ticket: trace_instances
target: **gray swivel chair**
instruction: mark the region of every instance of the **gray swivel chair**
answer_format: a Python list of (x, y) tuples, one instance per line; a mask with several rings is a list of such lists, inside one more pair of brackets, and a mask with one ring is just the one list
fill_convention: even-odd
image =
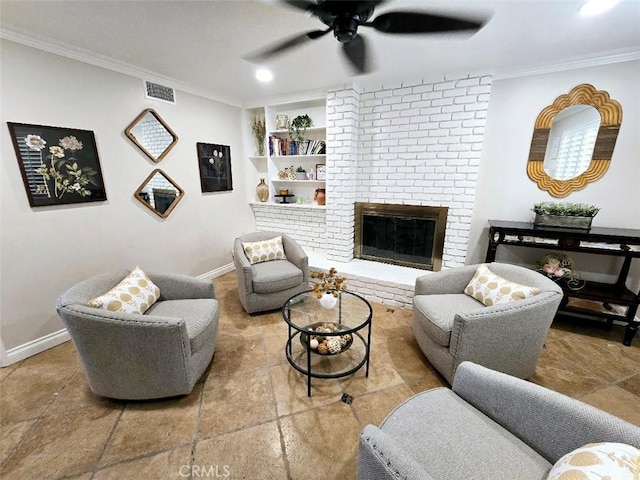
[[(267, 311), (281, 308), (288, 298), (309, 289), (309, 280), (308, 257), (300, 245), (291, 237), (284, 233), (271, 231), (261, 231), (247, 234), (236, 238), (234, 242), (233, 253), (237, 277), (237, 287), (240, 300), (245, 310), (250, 314), (258, 312)], [(269, 261), (251, 264), (245, 254), (242, 244), (244, 242), (256, 242), (271, 239), (281, 235), (286, 259)]]
[(111, 311), (88, 306), (88, 301), (107, 292), (118, 284), (130, 272), (124, 271), (104, 274), (80, 282), (57, 299), (57, 310), (77, 350), (91, 390), (98, 395), (115, 399), (136, 400), (160, 398), (188, 394), (211, 362), (217, 341), (219, 309), (212, 282), (184, 275), (146, 273), (152, 282), (160, 289), (160, 298), (142, 315)]
[(640, 449), (640, 428), (601, 410), (538, 385), (466, 361), (458, 369), (451, 389), (441, 387), (425, 391), (410, 398), (392, 411), (379, 427), (367, 425), (360, 435), (357, 480), (394, 480), (400, 478), (410, 480), (453, 480), (546, 479), (553, 464), (566, 454), (590, 443), (609, 442), (624, 443)]
[(487, 306), (463, 292), (479, 266), (473, 265), (449, 269), (416, 278), (412, 326), (418, 345), (431, 364), (451, 383), (458, 365), (466, 360), (521, 378), (528, 378), (533, 375), (550, 326), (563, 296), (562, 290), (556, 283), (539, 273), (520, 266), (501, 263), (490, 263), (488, 268), (497, 275), (515, 283), (537, 288), (541, 291), (534, 296), (504, 304)]

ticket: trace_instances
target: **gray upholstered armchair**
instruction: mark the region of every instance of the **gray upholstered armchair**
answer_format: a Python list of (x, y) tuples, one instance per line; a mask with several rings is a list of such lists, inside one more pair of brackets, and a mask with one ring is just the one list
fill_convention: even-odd
[(217, 338), (219, 310), (212, 282), (184, 275), (146, 273), (152, 282), (160, 289), (160, 298), (143, 315), (111, 311), (88, 306), (88, 301), (107, 292), (118, 284), (130, 272), (122, 271), (100, 275), (79, 283), (60, 296), (57, 302), (57, 310), (75, 345), (91, 389), (96, 394), (110, 398), (133, 400), (161, 398), (190, 393), (196, 383), (210, 363), (214, 352)]
[(540, 289), (537, 295), (508, 303), (488, 306), (463, 292), (480, 265), (460, 267), (423, 276), (416, 278), (412, 327), (419, 346), (431, 364), (451, 383), (457, 368), (462, 361), (468, 360), (520, 378), (528, 378), (533, 375), (550, 326), (563, 296), (562, 290), (556, 283), (537, 272), (516, 265), (492, 263), (487, 266), (493, 273), (512, 282)]
[(360, 435), (357, 480), (383, 480), (392, 479), (425, 480), (446, 479), (451, 480), (546, 479), (553, 464), (566, 454), (589, 443), (602, 442), (624, 443), (640, 449), (640, 428), (605, 412), (559, 393), (514, 377), (491, 370), (470, 362), (459, 365), (451, 390), (443, 387), (429, 390), (410, 398), (391, 412), (379, 427), (367, 425)]
[[(309, 289), (309, 279), (308, 258), (305, 252), (295, 240), (286, 234), (272, 231), (263, 231), (246, 234), (235, 239), (233, 253), (237, 277), (237, 285), (239, 297), (243, 306), (248, 313), (253, 313), (277, 309), (282, 307), (288, 298), (296, 294)], [(282, 242), (286, 259), (267, 261), (259, 263), (251, 264), (245, 254), (242, 244), (244, 242), (257, 242), (274, 238), (274, 237), (282, 236)]]

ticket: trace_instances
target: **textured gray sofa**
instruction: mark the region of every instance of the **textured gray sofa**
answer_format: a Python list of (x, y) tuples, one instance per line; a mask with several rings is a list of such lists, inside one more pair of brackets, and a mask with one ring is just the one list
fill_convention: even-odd
[[(233, 250), (234, 261), (237, 277), (237, 285), (240, 302), (249, 314), (281, 308), (290, 297), (309, 289), (309, 279), (308, 258), (305, 252), (295, 240), (286, 234), (272, 231), (262, 231), (244, 235), (235, 239)], [(242, 242), (255, 242), (270, 239), (282, 235), (283, 246), (287, 260), (276, 260), (258, 263), (252, 265), (247, 258), (242, 247)]]
[(473, 265), (450, 269), (416, 278), (412, 327), (418, 344), (430, 363), (451, 383), (458, 365), (464, 361), (471, 361), (520, 378), (528, 378), (533, 375), (550, 326), (563, 296), (562, 290), (556, 283), (535, 271), (519, 266), (501, 263), (490, 263), (488, 268), (497, 275), (513, 282), (540, 289), (539, 293), (533, 297), (488, 307), (463, 292), (479, 265)]
[(91, 389), (96, 394), (110, 398), (133, 400), (161, 398), (190, 393), (196, 383), (210, 363), (214, 352), (217, 338), (219, 310), (212, 282), (184, 275), (147, 273), (148, 277), (160, 288), (160, 299), (142, 315), (110, 311), (87, 306), (89, 300), (105, 293), (117, 285), (129, 272), (124, 270), (119, 272), (103, 274), (84, 281), (71, 288), (57, 300), (57, 310), (75, 345)]
[(438, 388), (421, 393), (407, 400), (388, 415), (379, 428), (372, 425), (366, 426), (360, 435), (357, 479), (362, 480), (406, 479), (411, 480), (509, 480), (546, 479), (551, 466), (564, 455), (586, 444), (594, 442), (616, 442), (630, 444), (640, 449), (640, 428), (607, 413), (561, 394), (517, 378), (488, 369), (470, 362), (459, 365), (453, 384), (453, 390)]

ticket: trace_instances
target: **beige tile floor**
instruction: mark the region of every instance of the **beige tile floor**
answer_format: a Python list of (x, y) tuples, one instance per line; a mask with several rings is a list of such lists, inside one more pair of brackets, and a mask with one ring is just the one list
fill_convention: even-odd
[[(0, 479), (80, 479), (84, 480), (233, 478), (256, 479), (347, 479), (355, 477), (358, 434), (365, 424), (378, 424), (393, 407), (416, 392), (446, 384), (419, 352), (410, 328), (411, 311), (375, 304), (370, 376), (365, 378), (363, 370), (342, 380), (313, 380), (313, 397), (307, 398), (305, 378), (291, 368), (284, 357), (286, 330), (279, 312), (250, 316), (241, 309), (235, 289), (235, 276), (233, 272), (215, 280), (216, 291), (222, 307), (218, 345), (212, 366), (189, 396), (150, 402), (118, 402), (97, 397), (89, 391), (73, 346), (69, 342), (0, 370), (1, 443), (0, 448)], [(533, 381), (606, 410), (640, 425), (640, 338), (630, 348), (621, 345), (622, 328), (609, 330), (566, 322), (555, 321)], [(351, 406), (341, 401), (343, 391), (355, 397)]]

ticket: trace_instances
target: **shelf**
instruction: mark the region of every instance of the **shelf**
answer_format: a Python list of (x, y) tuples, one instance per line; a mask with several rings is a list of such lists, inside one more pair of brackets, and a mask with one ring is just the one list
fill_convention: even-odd
[[(326, 127), (324, 126), (319, 126), (317, 127), (313, 126), (315, 127), (310, 127), (306, 128), (305, 133), (317, 133), (326, 131)], [(289, 135), (289, 132), (290, 133), (288, 129), (282, 129), (278, 130), (273, 130), (268, 132), (269, 135)]]
[(269, 157), (265, 156), (248, 156), (249, 160), (265, 160)]
[(585, 286), (581, 289), (577, 290), (573, 290), (567, 287), (564, 283), (560, 284), (563, 289), (564, 294), (571, 297), (580, 298), (612, 304), (628, 306), (634, 305), (638, 302), (638, 298), (633, 292), (626, 288), (621, 289), (612, 284), (603, 283), (599, 282), (587, 281)]
[(314, 203), (308, 203), (303, 204), (291, 203), (286, 204), (271, 202), (261, 202), (251, 201), (248, 205), (265, 206), (272, 207), (295, 208), (320, 209), (324, 209), (327, 207), (324, 205), (318, 205)]
[(325, 158), (327, 154), (310, 154), (308, 155), (272, 155), (270, 158), (274, 160), (294, 159), (298, 159), (313, 158), (313, 157), (318, 158)]
[(326, 184), (325, 180), (282, 180), (279, 179), (275, 180), (271, 180), (272, 183), (278, 183), (297, 184)]
[[(627, 323), (623, 344), (629, 347), (640, 324), (634, 317), (640, 304), (640, 295), (626, 288), (626, 283), (633, 259), (640, 258), (640, 230), (636, 229), (603, 228), (593, 227), (589, 230), (563, 229), (537, 226), (527, 222), (514, 222), (495, 220), (489, 220), (489, 241), (485, 261), (490, 262), (495, 261), (497, 249), (501, 245), (505, 245), (585, 253), (609, 256), (618, 256), (624, 258), (615, 284), (587, 281), (582, 288), (576, 290), (570, 289), (564, 281), (559, 284), (562, 288), (564, 296), (558, 312), (570, 312), (602, 317), (609, 319), (619, 319)], [(588, 304), (602, 304), (603, 308), (597, 309), (584, 307)], [(614, 306), (626, 307), (626, 311), (621, 314)], [(571, 303), (570, 299), (577, 299), (581, 301)]]

